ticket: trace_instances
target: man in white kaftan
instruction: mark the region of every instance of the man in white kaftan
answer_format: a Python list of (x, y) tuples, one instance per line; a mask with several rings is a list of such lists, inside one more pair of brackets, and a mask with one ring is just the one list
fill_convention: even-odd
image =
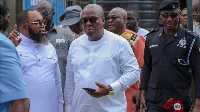
[(60, 72), (58, 64), (58, 61), (55, 49), (52, 44), (48, 42), (48, 36), (47, 36), (44, 28), (46, 23), (45, 22), (41, 14), (35, 10), (25, 10), (20, 13), (18, 20), (20, 25), (20, 32), (21, 32), (20, 36), (22, 39), (22, 41), (18, 47), (17, 47), (21, 60), (23, 74), (27, 87), (29, 95), (30, 101), (30, 112), (63, 112), (63, 102), (61, 84)]
[[(104, 30), (103, 26), (105, 21), (103, 13), (103, 9), (98, 5), (94, 4), (88, 4), (83, 10), (82, 17), (81, 21), (86, 34), (73, 41), (70, 47), (68, 54), (67, 64), (66, 71), (65, 98), (66, 104), (66, 112), (126, 112), (126, 102), (125, 91), (128, 87), (132, 85), (140, 79), (139, 68), (136, 58), (134, 55), (130, 45), (127, 40), (121, 37), (106, 30)], [(92, 88), (97, 90), (94, 92), (86, 91), (81, 88)]]

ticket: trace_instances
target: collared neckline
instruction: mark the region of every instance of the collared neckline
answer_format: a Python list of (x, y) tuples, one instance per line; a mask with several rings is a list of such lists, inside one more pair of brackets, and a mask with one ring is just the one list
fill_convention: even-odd
[(177, 30), (175, 34), (174, 33), (174, 37), (182, 37), (183, 33), (182, 30), (183, 28), (179, 25)]
[(50, 32), (55, 32), (57, 35), (57, 29), (58, 25), (57, 27), (53, 22), (53, 26), (52, 29), (51, 29), (48, 31), (46, 32), (52, 33)]
[(30, 39), (22, 34), (20, 32), (20, 36), (22, 39), (22, 43), (24, 44), (33, 45), (31, 46), (40, 45), (40, 43), (38, 43), (35, 41), (31, 39)]
[[(182, 33), (181, 35), (181, 30), (182, 30), (180, 26), (178, 26), (177, 30), (174, 35), (174, 37), (181, 37)], [(159, 31), (159, 37), (163, 36), (164, 28), (163, 26), (160, 33)]]
[(107, 34), (107, 32), (104, 28), (104, 33), (101, 39), (100, 39), (96, 41), (90, 41), (88, 35), (87, 38), (88, 36), (88, 41), (91, 43), (100, 43), (104, 41), (105, 39), (105, 34)]

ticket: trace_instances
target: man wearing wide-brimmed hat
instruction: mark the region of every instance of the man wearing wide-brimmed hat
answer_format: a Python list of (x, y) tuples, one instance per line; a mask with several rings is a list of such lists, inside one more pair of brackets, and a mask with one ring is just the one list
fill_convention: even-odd
[(75, 6), (71, 6), (66, 8), (64, 12), (64, 14), (63, 14), (59, 17), (59, 21), (62, 25), (66, 25), (69, 26), (73, 33), (75, 34), (76, 38), (82, 35), (83, 34), (84, 34), (82, 26), (82, 23), (80, 21), (81, 17), (80, 17), (82, 10), (82, 8), (80, 6), (76, 5)]

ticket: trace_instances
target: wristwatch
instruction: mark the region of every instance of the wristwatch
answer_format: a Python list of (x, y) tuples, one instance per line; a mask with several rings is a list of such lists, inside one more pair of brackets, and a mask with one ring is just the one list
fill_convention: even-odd
[(108, 96), (109, 95), (114, 95), (114, 93), (113, 88), (109, 85), (108, 84), (109, 90)]

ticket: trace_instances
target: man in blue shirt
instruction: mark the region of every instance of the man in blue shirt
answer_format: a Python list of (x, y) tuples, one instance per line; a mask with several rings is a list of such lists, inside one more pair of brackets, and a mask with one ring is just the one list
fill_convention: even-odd
[(27, 89), (23, 78), (20, 60), (19, 61), (19, 56), (16, 50), (14, 45), (3, 33), (7, 28), (10, 22), (9, 17), (9, 10), (4, 6), (0, 4), (0, 112), (28, 112), (29, 110), (29, 106), (30, 102), (29, 102)]

